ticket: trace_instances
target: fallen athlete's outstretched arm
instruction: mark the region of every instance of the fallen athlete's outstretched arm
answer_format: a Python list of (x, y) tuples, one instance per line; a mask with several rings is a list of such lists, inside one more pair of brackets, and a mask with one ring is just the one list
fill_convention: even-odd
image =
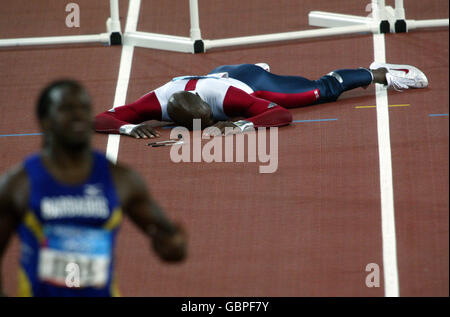
[(2, 260), (10, 239), (14, 233), (21, 221), (26, 209), (26, 202), (28, 202), (29, 192), (29, 182), (25, 171), (22, 166), (13, 169), (1, 177), (0, 182), (0, 296), (6, 296), (3, 292), (1, 274)]
[(161, 120), (161, 108), (154, 92), (150, 92), (132, 103), (122, 106), (114, 108), (99, 114), (95, 118), (95, 131), (102, 133), (124, 134), (139, 138), (147, 138), (158, 137), (159, 135), (150, 125), (142, 122), (149, 120)]
[(186, 235), (182, 227), (173, 223), (165, 216), (163, 211), (151, 197), (148, 192), (145, 184), (141, 177), (135, 172), (119, 164), (115, 165), (111, 164), (111, 168), (118, 193), (121, 200), (122, 208), (124, 212), (152, 241), (154, 249), (161, 259), (170, 262), (182, 261), (186, 257), (187, 251), (187, 242)]

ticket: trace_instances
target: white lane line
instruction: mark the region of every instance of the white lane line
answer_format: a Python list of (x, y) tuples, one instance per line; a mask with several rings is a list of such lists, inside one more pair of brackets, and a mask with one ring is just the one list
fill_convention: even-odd
[[(120, 65), (113, 107), (121, 106), (125, 104), (131, 70), (134, 48), (135, 47), (124, 42), (123, 44), (120, 62)], [(136, 31), (137, 24), (141, 0), (130, 0), (125, 31), (124, 33)], [(118, 155), (120, 139), (120, 135), (109, 134), (106, 151), (106, 157), (115, 164), (116, 164)]]
[[(396, 235), (394, 205), (392, 167), (390, 134), (388, 104), (387, 90), (381, 84), (376, 84), (376, 100), (377, 122), (378, 141), (379, 157), (380, 181), (381, 207), (382, 235), (384, 285), (386, 297), (399, 297), (399, 284), (397, 258), (396, 243)], [(374, 52), (374, 61), (384, 63), (385, 61), (385, 43), (384, 34), (373, 34)]]

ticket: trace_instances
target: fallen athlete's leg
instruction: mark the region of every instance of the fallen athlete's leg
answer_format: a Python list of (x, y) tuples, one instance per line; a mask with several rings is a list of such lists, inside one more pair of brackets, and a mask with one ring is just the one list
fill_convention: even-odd
[(365, 87), (373, 83), (386, 83), (385, 75), (387, 71), (384, 69), (375, 70), (375, 74), (371, 70), (363, 68), (358, 69), (341, 69), (333, 71), (322, 77), (316, 81), (320, 91), (320, 97), (318, 101), (320, 103), (334, 101), (336, 101), (341, 94), (345, 91), (351, 90), (360, 87)]
[(374, 63), (370, 64), (370, 69), (363, 68), (356, 70), (346, 69), (333, 71), (317, 81), (321, 88), (320, 90), (321, 94), (319, 102), (335, 101), (342, 92), (359, 87), (363, 87), (371, 83), (377, 83), (385, 85), (388, 88), (393, 88), (399, 91), (411, 88), (426, 88), (428, 85), (428, 80), (424, 73), (416, 67), (408, 65), (399, 65), (383, 63)]
[[(342, 92), (352, 89), (369, 85), (374, 78), (370, 70), (366, 69), (338, 70), (324, 76), (320, 79), (315, 81), (299, 76), (284, 76), (273, 74), (254, 64), (240, 64), (238, 65), (226, 65), (217, 67), (210, 73), (228, 72), (229, 77), (242, 81), (252, 88), (254, 91), (253, 95), (268, 100), (272, 101), (286, 108), (291, 108), (336, 100)], [(378, 70), (377, 79), (382, 77), (383, 70)]]
[(422, 88), (427, 87), (428, 83), (426, 76), (418, 69), (412, 66), (406, 65), (380, 64), (372, 63), (369, 69), (365, 68), (353, 69), (343, 69), (335, 70), (315, 81), (299, 76), (282, 76), (271, 73), (258, 66), (251, 64), (228, 65), (220, 66), (210, 73), (228, 72), (229, 77), (239, 80), (245, 83), (254, 90), (253, 95), (268, 100), (272, 101), (286, 108), (292, 108), (319, 103), (336, 101), (343, 92), (360, 87), (365, 87), (373, 83), (383, 84), (390, 88), (401, 90), (411, 88)]
[(233, 78), (245, 83), (254, 91), (251, 95), (272, 101), (283, 107), (290, 108), (313, 104), (316, 103), (319, 96), (319, 87), (316, 82), (300, 76), (282, 76), (271, 73), (259, 66), (252, 64), (240, 64), (236, 65), (224, 65), (216, 68), (209, 74), (216, 73), (227, 72), (229, 77)]

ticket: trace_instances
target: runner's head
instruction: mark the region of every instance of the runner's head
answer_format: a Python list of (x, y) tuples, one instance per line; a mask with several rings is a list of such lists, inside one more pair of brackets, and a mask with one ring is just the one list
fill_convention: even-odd
[(209, 104), (202, 100), (198, 94), (194, 94), (186, 91), (180, 91), (173, 94), (169, 99), (167, 107), (167, 111), (170, 118), (178, 125), (186, 127), (191, 130), (193, 129), (193, 119), (201, 119), (201, 128), (203, 129), (214, 124), (213, 113)]
[(43, 132), (46, 144), (49, 142), (58, 144), (64, 147), (75, 148), (81, 148), (89, 146), (93, 130), (93, 119), (90, 99), (86, 91), (78, 82), (71, 80), (59, 80), (50, 84), (42, 91), (37, 103), (36, 109), (36, 113)]

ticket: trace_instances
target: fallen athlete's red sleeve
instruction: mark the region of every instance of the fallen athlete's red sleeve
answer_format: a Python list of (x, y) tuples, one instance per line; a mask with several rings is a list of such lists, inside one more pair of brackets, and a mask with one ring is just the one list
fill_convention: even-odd
[(271, 127), (287, 125), (292, 122), (292, 114), (286, 109), (270, 101), (252, 96), (240, 89), (230, 86), (224, 98), (223, 107), (225, 114), (230, 117), (245, 117), (247, 121), (251, 121), (254, 125), (254, 127)]
[(119, 128), (126, 124), (137, 124), (149, 120), (161, 120), (161, 106), (154, 92), (150, 92), (131, 104), (121, 106), (99, 114), (95, 118), (95, 129), (97, 132), (108, 133), (119, 133)]

